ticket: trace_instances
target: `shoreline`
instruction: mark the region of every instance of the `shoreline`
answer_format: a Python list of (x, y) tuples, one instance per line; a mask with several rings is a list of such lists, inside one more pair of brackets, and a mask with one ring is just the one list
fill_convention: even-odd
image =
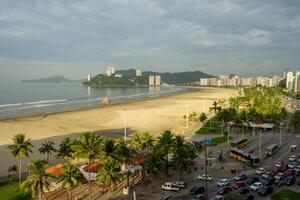
[(169, 93), (163, 94), (158, 94), (156, 97), (156, 94), (151, 94), (155, 96), (150, 95), (145, 97), (139, 97), (128, 99), (126, 99), (126, 97), (121, 98), (118, 102), (118, 100), (114, 102), (106, 104), (100, 103), (98, 105), (94, 105), (84, 106), (77, 108), (71, 108), (59, 110), (47, 111), (34, 113), (28, 114), (20, 114), (17, 116), (5, 117), (1, 117), (0, 115), (0, 122), (3, 121), (20, 119), (24, 118), (33, 117), (53, 115), (63, 113), (65, 113), (77, 111), (88, 110), (98, 108), (103, 108), (118, 105), (130, 103), (139, 102), (147, 100), (158, 99), (171, 96), (187, 93), (196, 92), (204, 88), (184, 87), (177, 87), (180, 88), (187, 88), (187, 90), (177, 91)]

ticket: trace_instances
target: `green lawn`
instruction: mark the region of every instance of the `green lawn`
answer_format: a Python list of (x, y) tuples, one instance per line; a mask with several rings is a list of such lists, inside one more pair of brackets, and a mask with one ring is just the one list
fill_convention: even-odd
[(10, 184), (6, 183), (0, 183), (0, 200), (29, 200), (31, 199), (29, 194), (25, 194), (24, 192), (20, 190), (17, 182), (11, 182)]
[(300, 193), (287, 189), (283, 189), (279, 192), (275, 193), (271, 196), (272, 200), (299, 200), (300, 198)]
[[(228, 140), (227, 136), (222, 136), (218, 137), (212, 138), (212, 144), (209, 146), (215, 146), (222, 143), (227, 142), (227, 138)], [(230, 139), (232, 138), (231, 136)]]

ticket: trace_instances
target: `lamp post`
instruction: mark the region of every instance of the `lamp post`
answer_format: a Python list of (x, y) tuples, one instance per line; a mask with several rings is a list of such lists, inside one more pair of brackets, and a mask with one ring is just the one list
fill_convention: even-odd
[(261, 129), (260, 132), (260, 153), (259, 154), (261, 159), (262, 155), (262, 142), (261, 133)]
[(189, 105), (187, 102), (186, 107), (186, 132), (188, 132), (189, 126)]
[(126, 113), (126, 109), (123, 110), (124, 122), (124, 140), (126, 143), (127, 137), (127, 124)]

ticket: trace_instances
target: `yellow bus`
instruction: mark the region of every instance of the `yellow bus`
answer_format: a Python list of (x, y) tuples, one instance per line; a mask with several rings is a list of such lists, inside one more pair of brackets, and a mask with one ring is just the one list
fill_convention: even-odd
[(267, 156), (271, 156), (275, 154), (279, 149), (278, 145), (276, 144), (272, 144), (266, 148), (265, 155)]
[(229, 153), (229, 155), (235, 159), (240, 161), (243, 162), (247, 163), (248, 165), (254, 167), (259, 166), (260, 161), (259, 157), (258, 157), (254, 155), (252, 155), (242, 151), (243, 150), (237, 149), (232, 148)]

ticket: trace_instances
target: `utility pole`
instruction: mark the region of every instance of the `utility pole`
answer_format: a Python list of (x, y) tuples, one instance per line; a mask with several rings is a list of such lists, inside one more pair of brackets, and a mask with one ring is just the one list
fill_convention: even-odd
[(282, 141), (282, 128), (281, 127), (282, 125), (280, 121), (280, 134), (279, 132), (280, 136), (279, 140), (281, 141), (279, 141), (281, 146)]
[(207, 139), (205, 136), (205, 199), (207, 200), (208, 198), (208, 194), (207, 179), (207, 168), (208, 164), (207, 151)]
[(126, 113), (126, 109), (123, 110), (124, 120), (124, 140), (126, 143), (127, 137), (127, 124)]
[(242, 140), (244, 137), (244, 122), (242, 122)]
[(261, 133), (261, 129), (260, 131), (260, 159), (262, 156), (262, 144)]
[(204, 102), (203, 103), (203, 111), (205, 114), (205, 107), (206, 101), (204, 96), (203, 98)]
[(227, 138), (228, 146), (228, 150), (230, 150), (230, 127), (228, 125), (228, 131)]
[(186, 107), (186, 132), (188, 132), (189, 126), (189, 105), (187, 102)]

